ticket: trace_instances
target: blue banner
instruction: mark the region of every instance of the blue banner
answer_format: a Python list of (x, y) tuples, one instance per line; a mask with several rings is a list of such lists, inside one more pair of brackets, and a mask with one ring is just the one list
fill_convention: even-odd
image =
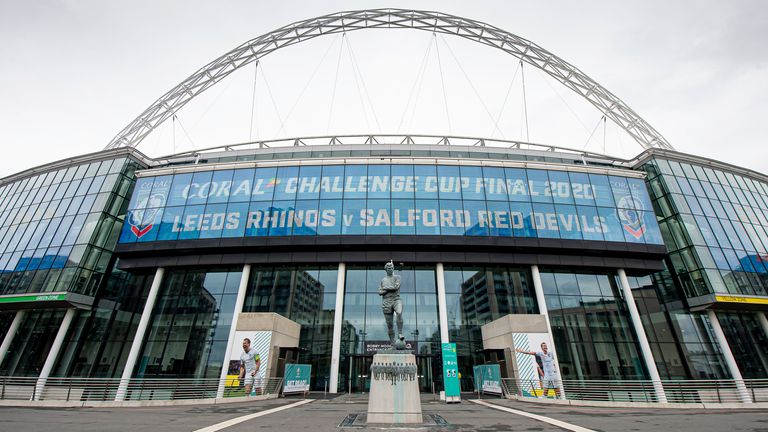
[(511, 168), (428, 165), (335, 165), (223, 170), (139, 178), (132, 196), (120, 242), (263, 236), (338, 235), (453, 235), (558, 238), (663, 244), (645, 185), (642, 179), (560, 171)]

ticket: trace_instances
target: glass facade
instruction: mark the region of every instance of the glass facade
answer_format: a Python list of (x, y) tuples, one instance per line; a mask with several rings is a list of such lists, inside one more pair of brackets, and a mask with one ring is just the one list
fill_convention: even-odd
[[(648, 174), (647, 183), (634, 173), (562, 165), (544, 169), (467, 161), (402, 163), (390, 158), (350, 164), (309, 165), (286, 161), (277, 166), (228, 169), (197, 167), (171, 175), (135, 177), (138, 161), (124, 155), (42, 172), (17, 180), (0, 182), (0, 295), (68, 291), (94, 297), (91, 308), (77, 311), (50, 376), (120, 377), (156, 270), (131, 243), (160, 242), (151, 247), (173, 247), (173, 241), (277, 236), (281, 252), (293, 253), (288, 236), (410, 236), (427, 238), (421, 259), (443, 242), (450, 246), (439, 253), (462, 253), (455, 236), (526, 238), (524, 249), (503, 249), (501, 240), (487, 255), (504, 259), (503, 254), (555, 255), (557, 242), (536, 239), (588, 240), (607, 242), (605, 253), (590, 249), (589, 254), (618, 261), (661, 256), (657, 245), (667, 245), (666, 270), (654, 273), (628, 264), (630, 285), (662, 379), (730, 379), (706, 312), (697, 311), (691, 300), (716, 293), (767, 296), (768, 280), (768, 183), (709, 166), (654, 156), (640, 167)], [(334, 315), (342, 313), (338, 391), (366, 392), (370, 385), (369, 371), (374, 352), (389, 342), (377, 284), (385, 274), (379, 262), (372, 266), (364, 253), (350, 260), (347, 265), (343, 310), (335, 311), (338, 265), (317, 254), (319, 265), (300, 261), (283, 265), (253, 264), (246, 288), (243, 312), (275, 312), (301, 325), (297, 362), (312, 364), (312, 390), (323, 391), (330, 380)], [(133, 375), (139, 378), (218, 378), (222, 370), (243, 264), (167, 267)], [(566, 266), (542, 259), (540, 271), (562, 375), (567, 379), (648, 379), (648, 375), (614, 269)], [(466, 261), (445, 266), (448, 335), (457, 345), (462, 389), (474, 388), (472, 366), (495, 360), (482, 344), (481, 326), (509, 314), (538, 314), (529, 265), (491, 264), (469, 249)], [(427, 392), (443, 388), (435, 262), (421, 264), (395, 263), (402, 280), (401, 295), (404, 305), (404, 335), (417, 357), (420, 389)], [(39, 374), (63, 318), (65, 309), (29, 309), (0, 367), (0, 375), (33, 376)], [(755, 313), (719, 309), (717, 315), (745, 379), (768, 376), (768, 340)], [(249, 250), (245, 241), (234, 249), (222, 248), (222, 254), (256, 253), (270, 260), (275, 250)], [(5, 335), (15, 314), (8, 301), (0, 315), (0, 335)], [(340, 252), (330, 242), (340, 239), (302, 239), (301, 244), (316, 242), (328, 253)], [(609, 249), (618, 247), (622, 254), (614, 256)], [(374, 245), (379, 252), (388, 238)], [(178, 256), (197, 253), (185, 248)]]
[(275, 312), (300, 324), (301, 328), (298, 359), (299, 363), (312, 364), (311, 386), (313, 390), (324, 390), (329, 379), (338, 267), (271, 267), (253, 266), (251, 271), (246, 294), (243, 312)]
[(729, 376), (719, 347), (713, 336), (712, 330), (706, 314), (701, 312), (691, 312), (684, 306), (667, 270), (648, 276), (628, 278), (659, 373), (662, 379), (727, 379)]
[(175, 377), (188, 378), (219, 378), (225, 354), (242, 268), (219, 268), (171, 269), (167, 270), (160, 288), (134, 376), (141, 378)]
[(43, 173), (0, 185), (0, 295), (39, 292), (69, 291), (93, 297), (109, 266), (113, 248), (117, 242), (137, 163), (129, 159), (121, 158), (85, 163)]
[(698, 164), (660, 158), (653, 158), (642, 167), (648, 174), (649, 186), (673, 270), (681, 281), (687, 297), (695, 297), (715, 293), (768, 296), (768, 183), (752, 178)]
[(47, 357), (64, 316), (65, 310), (35, 310), (26, 312), (17, 332), (20, 337), (14, 338), (0, 366), (0, 376), (38, 376)]
[(135, 271), (130, 273), (113, 268), (105, 287), (100, 292), (91, 311), (78, 311), (67, 337), (52, 376), (101, 377), (112, 378), (121, 376), (154, 276), (154, 271)]
[(305, 165), (204, 171), (140, 178), (128, 208), (128, 216), (119, 240), (123, 243), (242, 237), (348, 235), (420, 235), (526, 237), (662, 244), (645, 185), (641, 178), (551, 170), (453, 165)]
[(594, 272), (546, 271), (542, 269), (541, 278), (561, 371), (563, 379), (647, 379), (647, 372), (642, 361), (628, 311), (614, 274)]
[[(339, 389), (343, 390), (351, 384), (353, 391), (365, 391), (371, 383), (367, 378), (367, 368), (375, 350), (383, 344), (389, 344), (386, 324), (382, 309), (382, 300), (378, 293), (379, 283), (385, 274), (382, 267), (348, 266), (346, 272), (339, 377)], [(442, 372), (440, 340), (435, 273), (434, 267), (396, 266), (396, 274), (401, 275), (401, 289), (400, 294), (403, 304), (403, 335), (417, 357), (420, 369), (420, 386), (423, 391), (430, 391), (432, 383)]]
[(756, 315), (751, 313), (717, 312), (718, 319), (729, 343), (731, 350), (739, 365), (740, 372), (745, 379), (764, 379), (768, 374), (768, 336), (761, 327)]
[(481, 329), (483, 325), (508, 314), (527, 314), (538, 313), (533, 286), (529, 268), (481, 267), (449, 267), (444, 268), (446, 291), (446, 297), (449, 339), (457, 344), (457, 353), (462, 389), (474, 388), (472, 380), (473, 374), (472, 366), (483, 363), (483, 347)]

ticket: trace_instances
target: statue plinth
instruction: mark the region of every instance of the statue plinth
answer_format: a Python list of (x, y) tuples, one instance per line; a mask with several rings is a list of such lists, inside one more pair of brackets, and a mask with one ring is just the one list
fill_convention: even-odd
[(371, 368), (371, 384), (367, 415), (367, 423), (392, 424), (419, 424), (423, 423), (416, 358), (414, 354), (407, 351), (388, 350), (384, 352), (379, 352), (374, 356)]

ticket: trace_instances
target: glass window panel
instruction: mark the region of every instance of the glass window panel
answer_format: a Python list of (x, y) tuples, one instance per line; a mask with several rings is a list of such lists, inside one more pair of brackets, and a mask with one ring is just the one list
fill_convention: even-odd
[(344, 199), (364, 199), (366, 198), (369, 185), (368, 172), (368, 165), (350, 165), (345, 167), (345, 180), (349, 187), (344, 189)]
[(207, 203), (211, 204), (222, 203), (227, 203), (232, 192), (232, 182), (234, 171), (232, 170), (218, 170), (213, 172), (210, 186), (207, 192)]
[(440, 216), (439, 201), (434, 199), (430, 200), (426, 199), (417, 199), (415, 203), (417, 214), (415, 231), (417, 235), (440, 235)]
[(246, 202), (250, 200), (250, 196), (252, 189), (255, 170), (250, 168), (246, 169), (238, 169), (234, 170), (233, 174), (231, 191), (229, 199), (229, 202)]
[(513, 236), (518, 237), (537, 237), (532, 205), (526, 202), (510, 202), (510, 214), (511, 216)]
[(251, 197), (251, 201), (272, 201), (278, 181), (277, 176), (277, 168), (256, 168), (254, 177)]
[(461, 199), (461, 180), (459, 166), (437, 166), (438, 174), (438, 180), (439, 196), (441, 201), (446, 199), (453, 200), (457, 200)]
[(600, 207), (615, 207), (615, 202), (613, 198), (613, 194), (608, 177), (604, 175), (589, 174), (589, 177), (594, 189), (593, 189), (596, 204)]
[(392, 199), (396, 199), (400, 198), (411, 199), (415, 197), (414, 165), (392, 165), (391, 170), (391, 195)]
[(664, 243), (660, 230), (656, 221), (656, 216), (653, 212), (647, 211), (639, 212), (642, 224), (644, 241), (650, 244), (654, 244), (663, 245)]
[(275, 200), (270, 210), (269, 219), (269, 236), (286, 236), (291, 235), (293, 221), (291, 215), (295, 206), (295, 201), (287, 200), (279, 201)]
[(416, 199), (438, 199), (438, 188), (437, 167), (433, 165), (416, 165), (414, 168), (414, 172), (416, 187), (415, 195)]
[[(227, 214), (226, 212), (227, 206), (224, 202), (217, 204), (208, 204), (202, 214), (198, 215), (197, 229), (200, 231), (199, 238), (220, 238), (224, 227), (227, 222)], [(220, 180), (223, 182), (229, 182), (232, 180)]]
[(416, 210), (414, 199), (393, 199), (391, 203), (392, 209), (392, 218), (391, 233), (394, 235), (412, 235), (416, 234), (416, 221), (418, 214)]
[(585, 240), (596, 240), (600, 241), (604, 240), (603, 232), (605, 228), (603, 221), (600, 216), (596, 207), (588, 206), (577, 206), (577, 210), (582, 234)]
[(529, 192), (531, 196), (531, 200), (534, 202), (545, 203), (552, 203), (552, 198), (547, 171), (528, 169), (527, 173), (529, 188)]
[[(322, 222), (322, 220), (318, 212), (318, 200), (297, 200), (295, 207), (292, 235), (301, 236), (312, 235), (316, 235), (318, 228)], [(318, 182), (320, 177), (318, 174)]]
[[(187, 196), (186, 205), (206, 204), (207, 197), (210, 192), (213, 172), (209, 171), (202, 172), (194, 172), (191, 182), (187, 191)], [(180, 239), (183, 234), (180, 234)]]
[(74, 243), (78, 236), (87, 216), (83, 214), (84, 215), (79, 215), (74, 218), (69, 228), (66, 232), (62, 245), (66, 246)]
[(366, 210), (366, 201), (357, 199), (345, 199), (343, 203), (343, 208), (341, 234), (348, 235), (365, 235), (365, 226), (363, 225), (361, 215), (364, 215)]
[(134, 191), (128, 206), (128, 209), (132, 209), (145, 208), (147, 204), (149, 195), (151, 194), (152, 184), (153, 178), (138, 178), (135, 184)]
[(462, 196), (463, 200), (484, 200), (485, 198), (482, 168), (474, 166), (461, 166), (460, 169), (461, 176)]
[(471, 201), (465, 200), (463, 203), (465, 213), (468, 217), (466, 221), (465, 220), (466, 226), (465, 235), (478, 236), (489, 236), (489, 224), (490, 222), (485, 201)]
[(509, 208), (509, 203), (505, 201), (504, 202), (494, 201), (488, 201), (487, 204), (488, 216), (489, 234), (492, 236), (497, 236), (510, 237), (513, 235), (512, 228), (512, 221)]
[(580, 205), (584, 205), (595, 206), (595, 191), (588, 174), (569, 172), (570, 183), (570, 187), (575, 204)]
[[(186, 206), (182, 220), (178, 227), (180, 230), (178, 238), (179, 240), (198, 239), (200, 233), (199, 229), (200, 217), (204, 212), (205, 206), (203, 205), (194, 205), (190, 206)], [(195, 182), (193, 178), (193, 185)]]
[(485, 194), (485, 198), (489, 201), (508, 201), (508, 194), (506, 185), (506, 181), (503, 168), (483, 167), (483, 174)]
[(442, 199), (439, 200), (440, 210), (439, 220), (441, 233), (443, 235), (465, 235), (465, 215), (462, 203), (460, 200), (450, 200)]
[(297, 184), (296, 200), (315, 200), (319, 199), (322, 190), (323, 194), (334, 194), (341, 196), (343, 192), (343, 177), (326, 175), (326, 179), (323, 179), (323, 167), (319, 166), (301, 166), (299, 172)]
[[(160, 225), (158, 228), (158, 235), (157, 240), (176, 240), (183, 226), (181, 222), (184, 212), (184, 206), (178, 206), (176, 207), (167, 207), (162, 215)], [(120, 242), (124, 242), (124, 237), (121, 235)]]
[(320, 200), (319, 205), (319, 209), (320, 213), (319, 218), (319, 226), (317, 229), (317, 234), (322, 235), (340, 235), (341, 233), (343, 219), (342, 206), (342, 200)]
[(548, 189), (553, 198), (553, 202), (561, 204), (573, 204), (574, 202), (570, 179), (567, 172), (554, 170), (548, 172), (549, 178)]
[[(171, 187), (169, 193), (168, 204), (166, 205), (173, 206), (184, 205), (187, 201), (186, 197), (189, 190), (189, 186), (192, 181), (192, 176), (191, 172), (186, 174), (177, 174), (173, 176)], [(137, 182), (136, 188), (139, 189), (138, 181), (142, 181), (141, 177)]]
[(291, 201), (295, 199), (296, 195), (299, 167), (279, 167), (277, 170), (277, 184), (275, 188), (274, 201)]
[(370, 165), (368, 168), (368, 175), (369, 179), (368, 186), (368, 193), (367, 197), (370, 199), (388, 199), (390, 196), (390, 165)]
[[(364, 181), (362, 188), (362, 197), (364, 197), (366, 188), (365, 180), (365, 176), (361, 176), (357, 177), (358, 182), (356, 183), (346, 181), (345, 176), (345, 167), (340, 165), (324, 166), (321, 168), (322, 173), (322, 177), (320, 185), (320, 199), (339, 199), (343, 198), (346, 188), (361, 188), (360, 180)], [(302, 176), (304, 171), (302, 166)]]
[(624, 242), (624, 237), (622, 224), (620, 222), (617, 214), (617, 210), (603, 207), (599, 207), (598, 212), (605, 226), (603, 233), (606, 241), (617, 241)]
[(536, 230), (539, 238), (560, 238), (560, 234), (558, 226), (558, 218), (553, 205), (547, 204), (534, 203), (533, 208)]
[(515, 168), (505, 168), (505, 174), (509, 200), (516, 202), (530, 202), (531, 199), (529, 191), (530, 184), (527, 177), (525, 169)]
[(560, 237), (566, 239), (583, 239), (582, 232), (583, 228), (581, 220), (575, 206), (571, 205), (557, 205), (555, 206), (557, 214)]
[(390, 200), (386, 199), (367, 199), (367, 207), (362, 220), (363, 223), (366, 227), (366, 234), (371, 235), (389, 235), (392, 224), (392, 214), (390, 206)]

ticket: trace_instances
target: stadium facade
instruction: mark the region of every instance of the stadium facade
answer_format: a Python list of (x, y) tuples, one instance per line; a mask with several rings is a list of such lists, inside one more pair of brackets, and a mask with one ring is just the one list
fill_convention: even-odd
[(481, 326), (509, 314), (545, 314), (563, 379), (740, 379), (768, 377), (768, 176), (740, 167), (663, 148), (649, 148), (632, 160), (531, 144), (438, 137), (329, 137), (324, 144), (283, 146), (261, 142), (151, 159), (132, 147), (118, 147), (33, 168), (0, 180), (0, 376), (217, 378), (225, 376), (234, 334), (233, 323), (241, 313), (275, 313), (302, 325), (295, 359), (312, 365), (313, 389), (364, 391), (373, 351), (388, 339), (377, 291), (384, 263), (393, 260), (402, 279), (406, 339), (418, 357), (421, 390), (441, 389), (441, 342), (456, 342), (463, 388), (470, 390), (473, 366), (499, 360), (503, 353), (484, 347)]

